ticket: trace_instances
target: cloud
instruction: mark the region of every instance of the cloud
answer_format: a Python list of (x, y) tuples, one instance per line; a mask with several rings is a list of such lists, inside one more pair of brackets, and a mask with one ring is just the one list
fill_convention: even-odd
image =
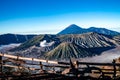
[(0, 50), (7, 48), (13, 47), (12, 48), (16, 47), (20, 45), (20, 43), (18, 44), (12, 44), (4, 45), (0, 45)]
[(54, 44), (54, 41), (48, 43), (46, 42), (48, 41), (44, 40), (40, 42), (40, 46), (43, 47), (45, 47), (50, 46)]

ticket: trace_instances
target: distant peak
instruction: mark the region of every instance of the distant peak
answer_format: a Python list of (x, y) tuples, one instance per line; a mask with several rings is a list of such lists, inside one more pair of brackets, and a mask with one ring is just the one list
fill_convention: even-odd
[(72, 24), (70, 25), (60, 32), (57, 34), (75, 34), (80, 31), (82, 31), (79, 33), (83, 33), (84, 30), (75, 24)]
[(79, 26), (75, 24), (72, 24), (67, 27), (78, 27), (81, 28)]
[(78, 26), (76, 24), (72, 24), (69, 26)]

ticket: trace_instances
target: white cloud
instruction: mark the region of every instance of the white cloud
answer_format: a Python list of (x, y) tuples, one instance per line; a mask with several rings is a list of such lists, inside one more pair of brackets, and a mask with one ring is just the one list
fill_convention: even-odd
[(43, 47), (45, 47), (50, 46), (54, 44), (54, 41), (48, 43), (46, 42), (48, 41), (44, 40), (40, 42), (40, 46)]
[(0, 50), (3, 49), (11, 47), (13, 48), (19, 46), (21, 44), (19, 43), (17, 44), (12, 44), (4, 45), (0, 45)]

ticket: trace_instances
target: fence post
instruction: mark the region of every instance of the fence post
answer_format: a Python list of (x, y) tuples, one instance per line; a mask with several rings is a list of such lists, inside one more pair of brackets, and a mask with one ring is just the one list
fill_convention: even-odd
[(117, 78), (116, 77), (116, 62), (113, 58), (113, 63), (112, 61), (114, 70), (113, 79)]
[(79, 66), (78, 61), (79, 60), (75, 61), (75, 67), (77, 70)]
[(32, 66), (33, 68), (33, 64), (34, 58), (32, 58)]
[(31, 70), (29, 66), (28, 69), (28, 70), (31, 75)]
[(53, 64), (53, 73), (55, 73), (55, 66)]
[[(19, 70), (20, 68), (20, 63), (17, 63), (17, 66)], [(19, 56), (17, 55), (16, 61), (20, 60), (19, 59)]]
[(19, 56), (17, 54), (17, 62), (19, 60)]
[(39, 64), (40, 66), (40, 70), (43, 70), (43, 66), (41, 61)]
[(2, 56), (0, 56), (0, 71), (2, 74), (2, 68), (3, 64), (1, 63), (3, 63), (2, 58)]

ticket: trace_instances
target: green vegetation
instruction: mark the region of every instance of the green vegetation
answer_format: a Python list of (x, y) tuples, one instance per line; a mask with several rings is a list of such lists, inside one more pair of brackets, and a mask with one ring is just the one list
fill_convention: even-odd
[(36, 36), (29, 40), (25, 42), (18, 47), (12, 50), (24, 50), (30, 47), (36, 45), (34, 46), (39, 46), (40, 42), (44, 40), (48, 40), (48, 42), (51, 38), (52, 40), (52, 35), (38, 35), (40, 36)]
[(89, 56), (92, 56), (92, 53), (88, 51), (73, 43), (64, 42), (62, 43), (56, 47), (56, 48), (45, 54), (45, 57), (48, 59), (60, 60), (64, 59), (77, 58), (81, 58)]

